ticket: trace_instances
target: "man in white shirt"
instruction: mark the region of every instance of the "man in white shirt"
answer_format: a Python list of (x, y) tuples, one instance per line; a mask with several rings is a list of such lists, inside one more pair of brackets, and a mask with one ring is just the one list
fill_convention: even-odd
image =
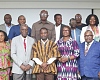
[(62, 39), (63, 34), (62, 36), (62, 28), (67, 25), (62, 24), (62, 15), (60, 14), (56, 14), (54, 15), (55, 27), (56, 34), (56, 38), (55, 42), (57, 42), (61, 37)]

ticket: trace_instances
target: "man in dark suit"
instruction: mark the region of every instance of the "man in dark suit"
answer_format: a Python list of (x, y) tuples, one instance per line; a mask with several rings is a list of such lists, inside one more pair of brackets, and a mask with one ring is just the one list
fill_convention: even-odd
[(94, 40), (93, 39), (93, 35), (92, 31), (88, 30), (87, 30), (84, 35), (85, 41), (86, 42), (81, 43), (79, 47), (80, 48), (80, 52), (79, 67), (79, 71), (82, 78), (82, 80), (100, 80), (100, 43)]
[(55, 27), (56, 34), (56, 38), (55, 42), (56, 42), (63, 36), (62, 33), (62, 28), (67, 25), (62, 24), (62, 15), (60, 14), (56, 14), (54, 15)]

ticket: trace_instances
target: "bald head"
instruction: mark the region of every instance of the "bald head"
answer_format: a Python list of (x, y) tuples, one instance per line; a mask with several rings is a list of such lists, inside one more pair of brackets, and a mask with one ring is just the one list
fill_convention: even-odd
[(43, 9), (40, 13), (40, 14), (44, 13), (48, 14), (48, 11), (44, 10)]
[(89, 43), (93, 41), (93, 32), (91, 30), (87, 30), (84, 34), (85, 42)]
[(43, 21), (47, 21), (48, 16), (48, 12), (46, 10), (42, 10), (40, 13), (40, 20)]
[(21, 35), (25, 38), (28, 34), (28, 28), (27, 24), (21, 24), (20, 29)]

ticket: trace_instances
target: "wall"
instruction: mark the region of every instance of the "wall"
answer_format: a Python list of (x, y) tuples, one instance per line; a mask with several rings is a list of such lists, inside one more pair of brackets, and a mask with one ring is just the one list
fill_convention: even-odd
[(94, 1), (96, 0), (92, 1), (93, 0), (87, 1), (82, 0), (84, 1), (80, 0), (82, 1), (70, 1), (72, 0), (68, 1), (61, 1), (63, 0), (59, 1), (53, 1), (55, 2), (48, 1), (50, 2), (46, 1), (42, 1), (44, 2), (40, 1), (39, 2), (37, 1), (29, 2), (31, 1), (27, 2), (29, 1), (23, 2), (25, 1), (19, 1), (19, 2), (15, 0), (17, 2), (8, 1), (10, 2), (0, 2), (0, 8), (94, 8), (92, 9), (97, 8), (95, 9), (100, 8), (100, 4), (99, 6), (100, 2), (100, 1)]

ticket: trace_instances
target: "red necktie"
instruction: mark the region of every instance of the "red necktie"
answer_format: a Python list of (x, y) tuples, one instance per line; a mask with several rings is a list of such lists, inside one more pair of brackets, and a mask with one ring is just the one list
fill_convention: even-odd
[(24, 48), (26, 52), (26, 44), (25, 40), (27, 39), (24, 39)]

